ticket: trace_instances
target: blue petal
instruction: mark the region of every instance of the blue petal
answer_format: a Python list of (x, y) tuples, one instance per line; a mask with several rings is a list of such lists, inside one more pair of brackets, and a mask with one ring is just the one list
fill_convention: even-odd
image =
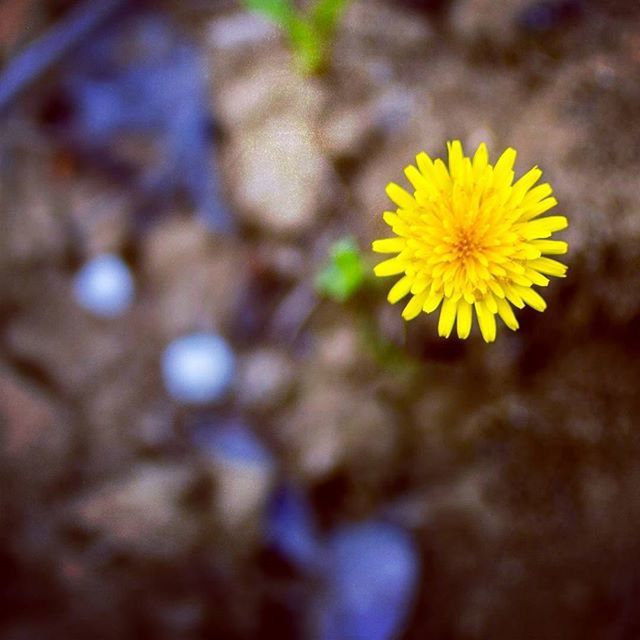
[(213, 333), (195, 333), (175, 339), (165, 350), (162, 357), (162, 372), (167, 391), (176, 401), (187, 404), (201, 405), (218, 401), (224, 397), (230, 387), (234, 377), (235, 367), (235, 357), (231, 349), (223, 338)]
[(415, 597), (419, 579), (419, 555), (409, 534), (400, 528), (380, 521), (371, 521), (363, 524), (341, 527), (330, 537), (327, 548), (328, 562), (326, 590), (321, 598), (319, 619), (320, 635), (321, 640), (391, 640), (401, 633)]
[(193, 437), (195, 444), (207, 453), (222, 460), (230, 462), (254, 466), (261, 466), (270, 467), (274, 465), (274, 460), (271, 454), (254, 433), (241, 422), (231, 421), (221, 424), (211, 423), (199, 425), (195, 432)]
[(125, 262), (118, 256), (111, 254), (103, 254), (94, 258), (85, 264), (76, 275), (73, 282), (73, 288), (74, 296), (78, 304), (95, 315), (103, 317), (115, 317), (124, 314), (132, 303), (134, 296), (134, 284), (132, 276)]
[(311, 508), (302, 491), (289, 485), (282, 485), (274, 493), (267, 509), (266, 536), (267, 544), (281, 553), (301, 570), (313, 570), (318, 555), (319, 541)]

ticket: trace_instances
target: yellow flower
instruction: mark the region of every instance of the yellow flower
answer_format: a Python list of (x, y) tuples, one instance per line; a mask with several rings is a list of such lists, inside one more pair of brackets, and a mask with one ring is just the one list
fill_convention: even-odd
[(470, 335), (473, 308), (483, 337), (489, 343), (496, 339), (496, 313), (511, 330), (519, 328), (512, 306), (522, 308), (526, 304), (539, 311), (546, 309), (546, 303), (533, 286), (548, 286), (548, 276), (564, 277), (567, 266), (546, 256), (564, 254), (568, 247), (566, 242), (549, 239), (553, 233), (569, 226), (565, 216), (539, 217), (557, 204), (549, 184), (535, 186), (543, 172), (536, 166), (513, 183), (516, 150), (507, 148), (493, 167), (489, 162), (486, 144), (479, 146), (472, 159), (464, 156), (461, 142), (448, 142), (449, 166), (439, 159), (433, 160), (424, 152), (417, 156), (417, 168), (410, 164), (404, 172), (414, 189), (413, 196), (393, 182), (387, 186), (386, 193), (397, 206), (396, 212), (387, 211), (382, 216), (397, 237), (373, 241), (373, 251), (397, 255), (378, 264), (373, 271), (378, 276), (404, 275), (389, 291), (388, 300), (394, 304), (410, 293), (411, 297), (401, 314), (408, 321), (422, 312), (431, 313), (441, 306), (438, 328), (439, 336), (449, 337), (455, 322), (459, 339)]

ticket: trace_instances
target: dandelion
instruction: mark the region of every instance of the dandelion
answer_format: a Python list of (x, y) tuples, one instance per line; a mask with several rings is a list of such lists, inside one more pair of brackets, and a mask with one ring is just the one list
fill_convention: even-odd
[(388, 299), (392, 304), (412, 294), (402, 313), (405, 320), (414, 319), (421, 311), (432, 313), (440, 307), (438, 330), (440, 336), (449, 337), (456, 323), (458, 338), (467, 338), (471, 331), (474, 309), (484, 341), (493, 342), (496, 336), (496, 314), (512, 331), (519, 328), (512, 306), (522, 308), (526, 305), (543, 312), (547, 304), (533, 286), (546, 287), (549, 283), (549, 276), (564, 277), (567, 267), (549, 256), (567, 253), (567, 242), (549, 239), (553, 233), (568, 227), (567, 217), (558, 215), (539, 217), (558, 204), (548, 183), (536, 185), (543, 172), (536, 166), (513, 183), (516, 151), (509, 147), (493, 166), (489, 163), (486, 145), (481, 144), (472, 158), (465, 157), (459, 140), (448, 143), (449, 167), (440, 159), (432, 160), (425, 152), (416, 156), (417, 166), (407, 166), (404, 173), (414, 188), (413, 196), (395, 183), (388, 184), (386, 193), (397, 206), (396, 212), (387, 211), (382, 216), (397, 237), (373, 241), (374, 252), (397, 255), (378, 264), (373, 271), (378, 276), (403, 275), (389, 291)]

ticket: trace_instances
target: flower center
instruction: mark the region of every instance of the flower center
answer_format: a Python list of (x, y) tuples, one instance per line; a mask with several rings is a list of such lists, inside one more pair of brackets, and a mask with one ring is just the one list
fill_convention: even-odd
[(459, 260), (465, 263), (476, 256), (478, 252), (482, 250), (482, 246), (479, 240), (478, 235), (473, 229), (466, 228), (459, 230), (453, 243), (454, 252)]

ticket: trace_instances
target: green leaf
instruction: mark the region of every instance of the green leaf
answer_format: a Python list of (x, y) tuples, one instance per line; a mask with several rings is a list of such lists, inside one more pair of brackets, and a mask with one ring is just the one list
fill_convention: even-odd
[(261, 13), (266, 17), (275, 22), (283, 28), (288, 31), (292, 22), (296, 16), (296, 10), (291, 0), (243, 0), (246, 7), (250, 10)]
[(359, 290), (364, 282), (366, 270), (360, 253), (356, 244), (352, 238), (347, 237), (336, 242), (330, 249), (329, 263), (317, 274), (315, 285), (318, 292), (338, 302), (345, 302)]

